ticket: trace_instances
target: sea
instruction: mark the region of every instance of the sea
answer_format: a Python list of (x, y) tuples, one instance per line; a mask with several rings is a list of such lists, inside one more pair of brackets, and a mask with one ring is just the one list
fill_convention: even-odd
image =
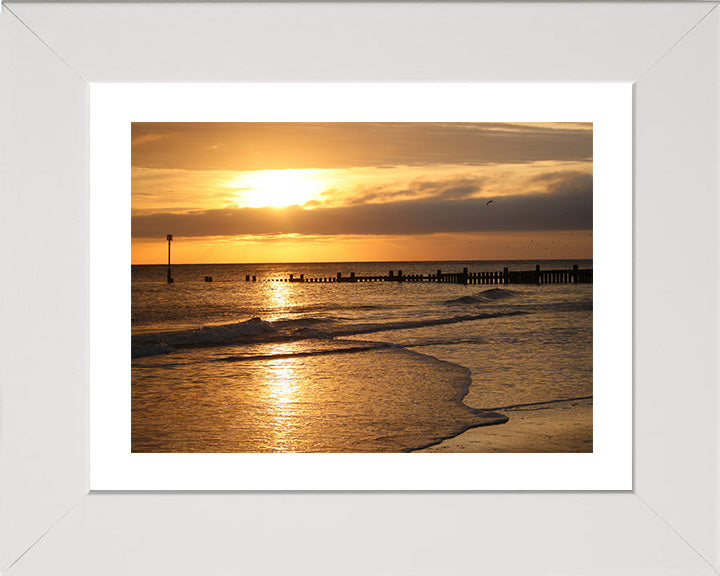
[(288, 277), (321, 278), (367, 276), (449, 273), (512, 270), (557, 269), (592, 268), (592, 260), (529, 260), (521, 261), (478, 261), (172, 265), (173, 283), (167, 283), (167, 266), (132, 265), (132, 452), (409, 452), (433, 445), (478, 426), (502, 425), (509, 419), (502, 409), (514, 406), (593, 396), (592, 364), (593, 284), (499, 285), (466, 285), (430, 282), (287, 282)]

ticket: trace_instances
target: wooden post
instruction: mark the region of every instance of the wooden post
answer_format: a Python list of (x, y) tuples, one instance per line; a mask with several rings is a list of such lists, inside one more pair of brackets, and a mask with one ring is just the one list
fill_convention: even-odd
[(175, 281), (173, 280), (171, 273), (171, 243), (173, 239), (173, 234), (167, 234), (166, 238), (168, 245), (168, 254), (167, 277), (167, 283), (171, 283)]
[(509, 276), (509, 269), (508, 267), (504, 267), (503, 270), (503, 282), (505, 285), (509, 284), (510, 279)]
[(436, 282), (440, 283), (442, 274), (441, 269), (439, 269), (438, 268), (436, 276)]
[(540, 266), (538, 263), (535, 268), (535, 282), (536, 284), (540, 284)]
[(205, 276), (204, 281), (207, 282), (212, 282), (212, 277), (210, 276)]

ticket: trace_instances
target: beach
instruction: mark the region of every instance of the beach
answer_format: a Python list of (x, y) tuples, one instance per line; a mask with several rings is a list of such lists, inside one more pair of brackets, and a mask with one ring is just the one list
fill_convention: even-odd
[(492, 452), (517, 453), (537, 453), (541, 452), (560, 453), (572, 452), (577, 453), (593, 451), (593, 434), (592, 399), (545, 404), (531, 407), (508, 409), (499, 411), (509, 417), (506, 423), (483, 427), (473, 428), (457, 436), (421, 450), (423, 452), (464, 452), (469, 453)]

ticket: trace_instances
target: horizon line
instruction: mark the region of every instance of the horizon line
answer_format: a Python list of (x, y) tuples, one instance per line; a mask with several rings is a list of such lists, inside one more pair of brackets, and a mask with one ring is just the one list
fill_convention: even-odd
[[(279, 264), (350, 264), (378, 264), (438, 262), (446, 262), (450, 263), (465, 262), (507, 262), (530, 261), (568, 261), (577, 260), (582, 261), (593, 260), (593, 257), (571, 257), (567, 258), (528, 258), (496, 259), (465, 259), (443, 260), (434, 259), (430, 260), (357, 260), (335, 261), (296, 261), (274, 262), (193, 262), (171, 263), (171, 266), (190, 265), (256, 265)], [(148, 263), (131, 263), (131, 266), (167, 266), (168, 262)]]

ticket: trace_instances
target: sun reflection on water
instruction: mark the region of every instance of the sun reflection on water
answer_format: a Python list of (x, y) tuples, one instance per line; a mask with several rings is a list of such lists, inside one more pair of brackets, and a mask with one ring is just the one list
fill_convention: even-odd
[[(262, 367), (260, 376), (264, 382), (267, 394), (266, 398), (268, 414), (268, 428), (273, 438), (272, 449), (283, 451), (292, 450), (293, 429), (298, 420), (302, 388), (295, 366), (297, 360), (290, 358), (277, 358)], [(297, 348), (296, 343), (282, 343), (272, 345), (270, 353), (274, 355), (292, 354)]]
[[(301, 371), (296, 370), (298, 359), (286, 357), (302, 350), (302, 343), (295, 341), (269, 344), (264, 353), (273, 358), (259, 366), (257, 375), (263, 389), (264, 408), (267, 415), (266, 427), (268, 432), (268, 449), (276, 451), (292, 451), (293, 447), (294, 430), (297, 426), (299, 409), (302, 392)], [(285, 282), (268, 282), (263, 286), (266, 300), (266, 308), (269, 313), (268, 320), (274, 320), (286, 317), (294, 304), (293, 287)]]
[(294, 305), (293, 291), (290, 284), (283, 282), (269, 282), (264, 286), (267, 300), (267, 308), (272, 311), (273, 316), (268, 320), (273, 320), (283, 318)]

